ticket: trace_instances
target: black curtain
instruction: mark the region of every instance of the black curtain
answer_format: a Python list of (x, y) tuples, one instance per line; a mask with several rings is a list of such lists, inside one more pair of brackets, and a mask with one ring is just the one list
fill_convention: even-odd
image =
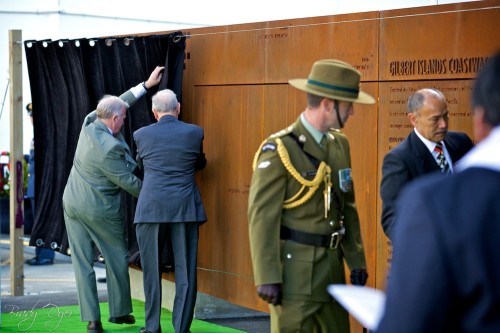
[[(122, 130), (125, 138), (134, 154), (136, 150), (132, 137), (134, 131), (155, 121), (151, 111), (151, 96), (159, 89), (173, 89), (180, 102), (182, 97), (182, 80), (185, 52), (185, 38), (181, 31), (170, 34), (136, 37), (102, 38), (52, 41), (52, 40), (24, 41), (32, 97), (35, 149), (35, 188), (36, 212), (29, 245), (55, 249), (65, 255), (69, 246), (64, 223), (62, 204), (62, 195), (72, 165), (78, 139), (84, 117), (96, 108), (98, 101), (106, 94), (117, 96), (141, 82), (145, 81), (156, 66), (165, 66), (165, 73), (159, 86), (152, 89), (146, 97), (141, 99), (128, 111), (125, 125)], [(129, 251), (132, 258), (137, 252), (137, 245), (133, 224), (136, 200), (133, 196), (123, 192), (124, 199), (125, 225), (129, 242)]]

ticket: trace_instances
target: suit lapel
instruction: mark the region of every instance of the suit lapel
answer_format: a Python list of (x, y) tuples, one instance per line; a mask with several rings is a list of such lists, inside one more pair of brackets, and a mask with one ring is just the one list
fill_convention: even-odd
[(439, 170), (439, 167), (431, 153), (417, 135), (412, 131), (410, 134), (410, 141), (411, 147), (418, 162), (423, 171), (432, 170)]
[(462, 155), (458, 146), (460, 143), (452, 138), (452, 134), (448, 133), (447, 137), (445, 138), (444, 143), (446, 147), (446, 149), (451, 159), (453, 164), (457, 162), (461, 157)]

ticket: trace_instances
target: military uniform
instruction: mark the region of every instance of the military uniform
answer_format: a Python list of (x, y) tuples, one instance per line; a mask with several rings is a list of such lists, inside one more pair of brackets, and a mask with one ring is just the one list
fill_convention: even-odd
[[(270, 306), (273, 332), (297, 331), (296, 325), (301, 326), (301, 331), (340, 332), (349, 332), (348, 313), (331, 298), (327, 291), (328, 284), (345, 283), (344, 258), (351, 269), (366, 268), (366, 264), (350, 171), (351, 165), (348, 139), (338, 130), (330, 130), (323, 148), (316, 142), (299, 118), (296, 122), (286, 129), (273, 135), (263, 142), (254, 158), (254, 170), (250, 187), (248, 216), (250, 243), (255, 281), (256, 285), (281, 283), (283, 290), (283, 306)], [(307, 324), (306, 317), (315, 318), (312, 323)]]

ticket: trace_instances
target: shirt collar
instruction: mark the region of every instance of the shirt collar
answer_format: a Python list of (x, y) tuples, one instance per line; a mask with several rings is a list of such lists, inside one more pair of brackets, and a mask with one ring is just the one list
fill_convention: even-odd
[(500, 172), (500, 154), (498, 153), (500, 150), (500, 126), (496, 126), (485, 139), (480, 142), (459, 161), (456, 166), (457, 170), (461, 171), (467, 168), (474, 167), (480, 167), (495, 170)]
[[(434, 150), (434, 149), (437, 144), (438, 143), (429, 140), (424, 137), (420, 134), (416, 128), (414, 128), (414, 131), (416, 134), (425, 145), (432, 154)], [(441, 141), (441, 143), (443, 147), (445, 146), (443, 141)]]
[(304, 113), (301, 113), (300, 118), (301, 121), (306, 130), (311, 134), (315, 141), (319, 144), (324, 134), (325, 133), (323, 133), (319, 131), (310, 124), (307, 120), (304, 115)]

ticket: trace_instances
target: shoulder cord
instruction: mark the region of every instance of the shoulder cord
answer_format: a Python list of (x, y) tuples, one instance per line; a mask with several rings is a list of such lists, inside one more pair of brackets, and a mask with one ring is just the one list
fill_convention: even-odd
[[(282, 162), (286, 169), (298, 183), (302, 185), (301, 189), (292, 197), (284, 201), (283, 209), (290, 209), (298, 207), (308, 201), (318, 189), (321, 182), (325, 183), (324, 193), (325, 203), (325, 216), (326, 216), (330, 206), (331, 196), (331, 189), (332, 185), (331, 178), (331, 168), (323, 161), (319, 164), (315, 178), (311, 181), (309, 181), (300, 175), (300, 174), (291, 163), (289, 155), (281, 139), (277, 138), (276, 140), (278, 153)], [(266, 141), (265, 139), (261, 144), (254, 157), (252, 167), (255, 170), (260, 152)], [(309, 191), (301, 198), (297, 199), (307, 187), (309, 187)]]
[[(276, 139), (278, 153), (283, 164), (287, 170), (298, 183), (302, 185), (301, 189), (292, 197), (284, 201), (283, 209), (290, 209), (295, 208), (305, 203), (312, 197), (319, 187), (322, 181), (325, 185), (324, 195), (325, 193), (325, 211), (327, 211), (328, 201), (329, 203), (330, 190), (332, 185), (331, 180), (331, 168), (323, 161), (321, 161), (314, 179), (310, 181), (301, 176), (292, 164), (285, 146), (280, 138)], [(309, 191), (299, 199), (298, 198), (306, 188), (307, 186)]]

